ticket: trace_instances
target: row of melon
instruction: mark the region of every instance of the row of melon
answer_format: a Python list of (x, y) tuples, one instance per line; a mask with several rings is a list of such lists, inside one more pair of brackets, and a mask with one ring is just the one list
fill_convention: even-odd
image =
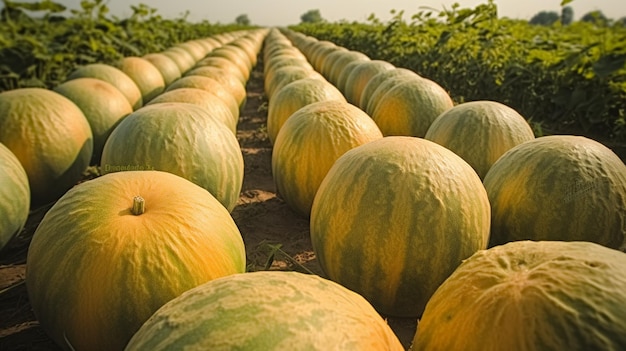
[[(366, 297), (381, 313), (399, 316), (422, 316), (414, 342), (415, 349), (538, 349), (551, 344), (578, 349), (624, 346), (625, 317), (613, 310), (615, 301), (625, 302), (626, 295), (604, 284), (580, 287), (589, 279), (614, 280), (623, 287), (625, 255), (609, 248), (625, 250), (626, 234), (626, 167), (612, 151), (589, 138), (570, 136), (535, 137), (524, 118), (507, 106), (490, 101), (470, 102), (454, 106), (446, 92), (432, 81), (330, 43), (283, 30), (290, 40), (316, 69), (342, 92), (347, 100), (366, 110), (386, 137), (353, 148), (339, 157), (327, 152), (329, 160), (336, 159), (318, 187), (314, 189), (310, 215), (312, 239), (317, 258), (327, 276)], [(342, 136), (326, 121), (324, 136), (305, 122), (315, 115), (304, 107), (286, 118), (283, 128), (299, 115), (308, 114), (297, 122), (299, 127), (277, 132), (291, 135), (289, 147), (275, 144), (274, 155), (286, 155), (296, 173), (304, 169), (307, 174), (299, 179), (275, 179), (292, 185), (299, 197), (311, 191), (306, 179), (318, 177), (318, 156), (325, 139), (342, 140)], [(534, 285), (538, 294), (521, 302), (523, 312), (508, 320), (486, 316), (494, 322), (476, 329), (483, 309), (499, 315), (511, 301), (506, 297), (524, 293), (526, 284)], [(483, 344), (483, 337), (466, 340), (474, 333), (504, 326), (508, 334), (503, 340), (497, 334)], [(526, 330), (520, 328), (530, 313), (545, 317), (535, 319), (539, 326)], [(575, 308), (582, 319), (570, 319), (563, 308)], [(569, 335), (591, 327), (592, 332), (571, 341)], [(469, 302), (484, 294), (487, 298), (467, 307)], [(560, 325), (547, 317), (558, 313)], [(597, 314), (611, 316), (608, 321), (595, 318)], [(457, 331), (466, 330), (465, 338), (457, 338)], [(543, 327), (551, 333), (535, 333)], [(602, 339), (593, 339), (600, 329)], [(462, 299), (457, 296), (466, 285)], [(288, 203), (293, 195), (283, 195)], [(583, 304), (569, 300), (571, 295)], [(569, 273), (573, 269), (583, 276)], [(551, 266), (548, 275), (544, 265)], [(603, 302), (596, 304), (599, 295)]]
[[(15, 200), (3, 202), (0, 249), (23, 227), (30, 207), (37, 207), (57, 199), (80, 180), (83, 172), (90, 165), (99, 165), (106, 140), (123, 119), (144, 105), (167, 101), (194, 102), (212, 110), (215, 116), (227, 121), (229, 129), (235, 131), (239, 108), (245, 97), (245, 81), (240, 80), (249, 75), (255, 52), (259, 50), (260, 40), (254, 43), (249, 34), (243, 32), (221, 33), (212, 37), (185, 42), (158, 53), (151, 53), (141, 57), (125, 57), (114, 65), (90, 64), (79, 68), (68, 75), (68, 80), (51, 90), (29, 88), (12, 90), (0, 94), (0, 141), (3, 145), (4, 158), (16, 158), (5, 161), (23, 169), (4, 171), (1, 195)], [(233, 74), (229, 77), (239, 77), (238, 86), (217, 71), (217, 66)], [(113, 162), (118, 162), (114, 143), (107, 152)], [(215, 71), (211, 80), (201, 68), (209, 64)], [(157, 166), (143, 162), (134, 168), (148, 168)], [(188, 87), (204, 88), (208, 91), (186, 89), (178, 91), (173, 89)], [(103, 168), (104, 173), (119, 168), (108, 164)], [(122, 155), (129, 155), (125, 149)]]
[[(133, 79), (133, 70), (128, 68), (129, 58), (123, 59), (118, 67), (98, 64), (79, 68), (67, 82), (52, 90), (20, 89), (0, 94), (0, 129), (2, 133), (1, 165), (2, 223), (10, 237), (20, 231), (28, 214), (29, 205), (59, 199), (49, 210), (37, 228), (28, 250), (26, 280), (30, 303), (43, 329), (62, 347), (80, 350), (105, 350), (122, 349), (131, 336), (156, 309), (181, 293), (211, 279), (245, 271), (245, 251), (241, 236), (229, 212), (238, 196), (243, 172), (242, 157), (233, 130), (217, 118), (221, 106), (227, 106), (219, 92), (236, 103), (235, 111), (226, 110), (230, 119), (234, 119), (245, 99), (228, 88), (226, 77), (249, 76), (265, 31), (247, 33), (229, 34), (218, 47), (200, 50), (204, 67), (219, 67), (216, 58), (233, 59), (241, 73), (222, 71), (213, 78), (197, 73), (195, 65), (181, 64), (179, 77), (166, 86), (162, 77), (149, 90), (152, 96), (142, 95), (141, 102), (114, 121), (104, 119), (110, 129), (102, 150), (101, 177), (75, 185), (92, 157), (92, 130), (102, 125), (93, 124), (94, 118), (120, 112), (108, 107), (131, 106), (130, 100), (105, 78), (115, 75), (114, 81)], [(34, 158), (20, 158), (30, 146), (39, 147), (42, 166), (31, 168)], [(29, 191), (39, 178), (46, 178), (41, 188), (52, 187), (55, 191), (44, 194)], [(71, 164), (73, 174), (63, 179), (56, 177), (67, 164)], [(197, 174), (175, 175), (176, 170), (196, 170)], [(205, 185), (202, 180), (211, 177), (223, 182)], [(171, 48), (183, 57), (193, 56), (180, 48)], [(145, 72), (137, 75), (146, 82), (151, 74)], [(3, 224), (23, 217), (22, 223)], [(245, 83), (236, 78), (245, 93)], [(132, 62), (148, 62), (134, 57)], [(208, 175), (202, 172), (201, 167), (208, 168)], [(224, 192), (227, 197), (217, 199)]]

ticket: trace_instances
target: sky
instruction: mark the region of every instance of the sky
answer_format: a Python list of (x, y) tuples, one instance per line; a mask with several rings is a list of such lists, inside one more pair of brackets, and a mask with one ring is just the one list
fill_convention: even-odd
[[(285, 26), (299, 23), (301, 15), (310, 10), (319, 10), (322, 17), (331, 22), (343, 20), (365, 22), (371, 13), (383, 21), (390, 20), (390, 10), (404, 10), (405, 18), (409, 19), (411, 15), (421, 11), (421, 7), (428, 7), (438, 9), (448, 8), (456, 1), (463, 8), (472, 8), (488, 0), (386, 0), (379, 1), (367, 0), (229, 0), (218, 1), (184, 0), (104, 0), (114, 16), (125, 18), (132, 14), (131, 5), (144, 4), (157, 10), (157, 14), (167, 18), (179, 18), (187, 11), (189, 11), (188, 19), (195, 22), (205, 20), (214, 23), (232, 23), (239, 15), (246, 14), (253, 25), (270, 26)], [(560, 0), (496, 0), (499, 16), (528, 20), (539, 11), (561, 11)], [(574, 0), (569, 4), (574, 10), (575, 19), (579, 18), (589, 11), (600, 10), (609, 18), (616, 19), (626, 16), (626, 0)], [(80, 8), (80, 0), (52, 0), (71, 8)]]

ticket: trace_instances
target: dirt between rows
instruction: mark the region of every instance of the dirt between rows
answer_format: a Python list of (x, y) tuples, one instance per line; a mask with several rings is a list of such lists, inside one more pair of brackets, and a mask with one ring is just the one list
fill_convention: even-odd
[[(324, 276), (316, 259), (309, 236), (309, 221), (296, 213), (277, 195), (271, 172), (271, 158), (272, 148), (266, 133), (267, 101), (263, 87), (262, 63), (258, 62), (247, 85), (247, 100), (240, 116), (237, 134), (243, 154), (245, 167), (243, 187), (238, 204), (233, 211), (232, 215), (241, 232), (246, 246), (248, 265), (248, 270), (292, 270)], [(0, 256), (0, 350), (14, 351), (23, 350), (61, 350), (44, 332), (32, 312), (24, 282), (28, 245), (37, 226), (51, 205), (32, 210), (24, 229), (19, 235)], [(416, 320), (388, 318), (388, 322), (407, 349), (415, 332)]]

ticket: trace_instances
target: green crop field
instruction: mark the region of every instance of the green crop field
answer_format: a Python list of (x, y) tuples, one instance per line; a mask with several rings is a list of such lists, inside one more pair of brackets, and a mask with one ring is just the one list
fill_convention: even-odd
[(353, 22), (302, 24), (290, 28), (321, 40), (327, 40), (352, 50), (361, 51), (373, 59), (387, 60), (397, 66), (411, 69), (445, 87), (457, 102), (485, 99), (498, 101), (512, 106), (533, 123), (538, 133), (563, 132), (587, 134), (607, 140), (626, 142), (626, 27), (619, 24), (610, 26), (577, 21), (567, 26), (556, 23), (550, 26), (531, 25), (528, 21), (498, 18), (496, 6), (492, 1), (472, 9), (451, 8), (447, 11), (425, 11), (409, 16), (401, 12), (397, 13), (392, 21), (383, 23), (373, 16), (367, 24)]

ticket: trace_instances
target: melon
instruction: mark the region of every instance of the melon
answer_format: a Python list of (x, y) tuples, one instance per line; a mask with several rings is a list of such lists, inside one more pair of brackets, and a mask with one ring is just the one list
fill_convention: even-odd
[(91, 160), (93, 151), (93, 137), (90, 125), (80, 108), (70, 100), (62, 95), (50, 90), (38, 88), (21, 88), (0, 93), (0, 142), (12, 151), (24, 168), (28, 176), (31, 195), (31, 207), (37, 207), (56, 200), (81, 179)]
[(193, 57), (188, 51), (183, 48), (179, 47), (171, 47), (159, 53), (165, 55), (174, 61), (178, 67), (181, 75), (185, 73), (195, 65), (196, 61)]
[(281, 88), (290, 83), (297, 80), (307, 78), (315, 78), (322, 79), (323, 77), (317, 72), (310, 68), (303, 66), (296, 66), (292, 65), (292, 66), (281, 67), (270, 73), (265, 73), (264, 89), (267, 97), (270, 101), (276, 92), (278, 92)]
[(596, 350), (625, 350), (626, 343), (626, 254), (594, 243), (586, 242), (542, 241), (517, 241), (477, 252), (463, 263), (437, 290), (428, 303), (418, 326), (411, 350), (483, 351)]
[(453, 107), (454, 103), (449, 95), (440, 85), (433, 81), (425, 78), (410, 79), (400, 83), (389, 90), (377, 102), (375, 108), (371, 115), (385, 136), (395, 135), (404, 136), (424, 137), (429, 127), (440, 114)]
[(586, 137), (570, 135), (554, 135), (536, 138), (513, 147), (495, 162), (485, 176), (484, 182), (492, 207), (491, 246), (519, 240), (535, 240), (590, 241), (616, 249), (626, 249), (626, 166), (614, 152), (599, 142)]
[(240, 113), (240, 108), (239, 103), (230, 90), (221, 83), (212, 78), (196, 75), (189, 76), (185, 76), (177, 80), (166, 88), (166, 92), (182, 88), (195, 88), (205, 90), (217, 96), (225, 102), (229, 107), (234, 117), (238, 120)]
[(238, 119), (233, 116), (232, 111), (228, 104), (218, 96), (209, 92), (210, 91), (194, 88), (181, 88), (171, 90), (164, 93), (151, 100), (146, 106), (159, 103), (176, 102), (189, 103), (197, 105), (204, 108), (211, 113), (212, 116), (221, 121), (236, 135)]
[(162, 76), (166, 87), (172, 83), (172, 82), (181, 77), (181, 73), (179, 67), (171, 58), (166, 55), (159, 53), (150, 53), (141, 57), (154, 65), (158, 69)]
[(111, 134), (104, 146), (100, 167), (103, 174), (121, 171), (136, 170), (158, 170), (172, 173), (189, 180), (207, 190), (214, 196), (231, 212), (239, 197), (243, 180), (243, 156), (237, 139), (231, 130), (204, 108), (190, 103), (171, 102), (145, 106), (126, 117)]
[(206, 66), (220, 68), (224, 70), (229, 74), (233, 75), (238, 78), (241, 83), (245, 85), (249, 77), (249, 73), (241, 70), (240, 67), (231, 61), (225, 58), (216, 56), (214, 57), (207, 57), (197, 62), (194, 69)]
[(336, 100), (328, 100), (309, 104), (293, 113), (283, 125), (278, 134), (272, 150), (272, 173), (278, 193), (297, 212), (308, 217), (314, 197), (320, 184), (336, 159), (349, 150), (357, 146), (382, 138), (382, 134), (371, 118), (358, 108), (344, 101)]
[(0, 254), (10, 241), (21, 232), (28, 218), (30, 207), (30, 189), (26, 172), (16, 156), (7, 147), (0, 143)]
[[(395, 68), (390, 70), (386, 70), (378, 73), (373, 76), (368, 80), (361, 93), (360, 99), (357, 105), (369, 114), (371, 114), (375, 108), (375, 104), (379, 99), (374, 96), (375, 93), (382, 84), (390, 84), (382, 89), (377, 93), (381, 96), (392, 87), (396, 84), (391, 81), (399, 76), (409, 76), (415, 78), (419, 78), (419, 75), (413, 71), (403, 68)], [(372, 102), (370, 107), (370, 100)]]
[(199, 76), (211, 78), (215, 80), (221, 84), (231, 93), (238, 103), (239, 106), (244, 105), (246, 100), (246, 89), (245, 84), (241, 82), (237, 76), (230, 73), (224, 69), (217, 67), (203, 66), (194, 68), (187, 72), (184, 76)]
[(420, 316), (428, 300), (437, 288), (464, 260), (479, 250), (486, 248), (489, 240), (490, 207), (487, 195), (480, 179), (470, 165), (451, 151), (433, 142), (420, 138), (391, 135), (354, 148), (338, 158), (321, 183), (313, 202), (310, 217), (310, 235), (316, 257), (327, 277), (362, 295), (383, 315), (414, 318)]
[(165, 87), (165, 82), (159, 69), (149, 61), (139, 57), (128, 56), (121, 59), (116, 63), (116, 67), (125, 73), (135, 82), (141, 93), (143, 103), (146, 103), (163, 92)]
[(120, 121), (126, 116), (133, 112), (133, 108), (125, 97), (117, 88), (105, 81), (93, 78), (77, 78), (63, 83), (54, 88), (54, 91), (66, 97), (76, 104), (82, 111), (90, 126), (93, 136), (93, 151), (90, 164), (99, 164), (102, 151), (107, 138)]
[(482, 180), (492, 164), (504, 153), (515, 146), (535, 138), (533, 131), (525, 118), (512, 108), (504, 104), (494, 101), (488, 101), (482, 100), (462, 103), (451, 108), (444, 112), (435, 119), (429, 128), (424, 138), (444, 146), (459, 155), (475, 169)]
[(344, 51), (335, 51), (329, 54), (324, 60), (324, 61), (321, 73), (325, 76), (327, 80), (336, 85), (338, 81), (339, 76), (344, 69), (346, 65), (352, 62), (357, 61), (369, 61), (370, 59), (367, 55), (359, 51), (350, 50)]
[(68, 75), (67, 80), (70, 80), (80, 78), (94, 78), (103, 80), (114, 86), (122, 92), (126, 97), (131, 105), (135, 110), (143, 106), (143, 100), (141, 91), (135, 82), (128, 75), (118, 68), (110, 65), (98, 63), (94, 63), (79, 67)]
[(130, 171), (109, 174), (81, 183), (69, 191), (51, 207), (35, 231), (28, 252), (26, 264), (26, 283), (30, 303), (41, 326), (56, 343), (64, 348), (79, 350), (122, 350), (133, 335), (150, 316), (165, 303), (186, 291), (210, 280), (245, 271), (246, 258), (242, 237), (229, 212), (206, 190), (181, 177), (166, 172), (152, 171)]
[(343, 91), (346, 96), (348, 101), (353, 104), (359, 106), (362, 94), (367, 84), (376, 74), (394, 69), (396, 67), (387, 61), (377, 60), (372, 60), (363, 62), (357, 61), (358, 62), (352, 70), (346, 72), (350, 72), (347, 76), (346, 74)]
[(267, 119), (267, 132), (269, 140), (273, 144), (282, 126), (291, 115), (301, 108), (309, 104), (316, 102), (332, 100), (337, 100), (347, 102), (345, 98), (337, 88), (324, 79), (314, 78), (302, 78), (289, 83), (280, 89), (269, 101)]
[(213, 280), (188, 291), (160, 308), (141, 328), (133, 337), (125, 351), (206, 350), (224, 351), (231, 350), (324, 350), (390, 350), (400, 351), (404, 349), (390, 327), (363, 297), (333, 282), (317, 276), (294, 272), (262, 271), (233, 275)]

